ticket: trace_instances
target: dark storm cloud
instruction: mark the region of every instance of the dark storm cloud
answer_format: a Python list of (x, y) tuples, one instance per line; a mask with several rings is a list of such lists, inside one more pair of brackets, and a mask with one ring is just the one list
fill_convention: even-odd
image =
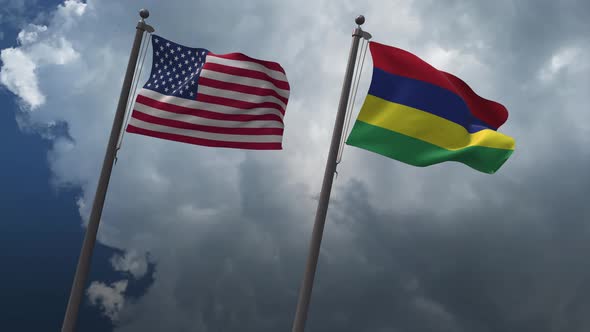
[(512, 59), (507, 69), (534, 69), (539, 65), (538, 61), (562, 45), (571, 42), (582, 42), (587, 40), (586, 35), (590, 30), (590, 24), (586, 18), (590, 11), (590, 3), (580, 0), (558, 1), (543, 0), (535, 1), (475, 1), (471, 2), (455, 0), (445, 2), (431, 1), (414, 2), (414, 6), (428, 22), (428, 28), (423, 31), (428, 34), (432, 34), (442, 45), (453, 46), (460, 48), (473, 45), (475, 41), (483, 39), (492, 46), (488, 55), (482, 54), (484, 58), (500, 61)]
[[(416, 8), (428, 23), (423, 32), (429, 39), (434, 39), (443, 47), (457, 48), (476, 54), (478, 58), (492, 68), (494, 81), (495, 95), (511, 109), (510, 118), (523, 123), (534, 121), (533, 113), (545, 107), (534, 103), (541, 101), (559, 102), (555, 94), (559, 86), (555, 86), (539, 95), (538, 87), (523, 93), (523, 85), (535, 84), (539, 69), (548, 64), (553, 56), (565, 47), (578, 46), (588, 49), (590, 45), (588, 37), (590, 33), (590, 21), (586, 20), (590, 12), (590, 2), (580, 0), (556, 1), (545, 0), (533, 1), (420, 1), (414, 3)], [(562, 78), (559, 85), (572, 87), (579, 83)], [(479, 41), (484, 43), (484, 47), (476, 47)], [(574, 67), (585, 64), (575, 63)]]
[[(346, 190), (331, 206), (332, 225), (328, 227), (323, 249), (337, 257), (331, 259), (323, 256), (321, 260), (310, 325), (315, 330), (375, 331), (379, 328), (395, 327), (402, 331), (584, 331), (588, 329), (587, 317), (590, 274), (584, 253), (590, 249), (590, 209), (583, 198), (589, 195), (590, 176), (584, 174), (590, 154), (574, 148), (566, 159), (551, 161), (522, 175), (519, 183), (500, 181), (495, 187), (478, 190), (479, 202), (466, 206), (451, 216), (442, 217), (418, 211), (407, 216), (383, 213), (369, 202), (362, 184), (351, 181)], [(355, 249), (356, 254), (338, 255), (330, 240), (330, 230), (338, 224), (352, 234), (349, 245)], [(446, 314), (433, 315), (432, 311), (418, 310), (414, 305), (417, 299), (424, 299), (437, 305)], [(498, 201), (489, 195), (505, 195)], [(560, 169), (560, 176), (556, 176), (555, 169)]]
[[(310, 314), (309, 331), (511, 331), (584, 331), (588, 328), (586, 314), (590, 272), (583, 253), (590, 249), (590, 233), (586, 222), (590, 216), (590, 209), (583, 200), (572, 199), (572, 193), (588, 194), (590, 176), (583, 176), (583, 163), (557, 160), (523, 174), (519, 182), (499, 181), (494, 187), (477, 190), (479, 201), (445, 218), (422, 210), (409, 214), (393, 214), (383, 211), (369, 201), (365, 185), (350, 180), (332, 202)], [(178, 309), (187, 311), (183, 316), (190, 317), (190, 312), (198, 313), (199, 318), (184, 322), (168, 322), (166, 317), (152, 318), (165, 321), (160, 325), (184, 331), (200, 325), (203, 330), (275, 331), (289, 328), (296, 297), (294, 285), (298, 285), (305, 252), (301, 250), (278, 251), (274, 260), (264, 262), (252, 252), (260, 238), (250, 241), (251, 227), (265, 226), (258, 230), (271, 235), (271, 241), (280, 241), (292, 223), (301, 222), (300, 217), (284, 208), (274, 211), (264, 208), (250, 212), (246, 202), (240, 215), (223, 219), (208, 233), (208, 238), (189, 247), (176, 248), (185, 273), (170, 286)], [(249, 196), (264, 200), (266, 205), (274, 205), (277, 195), (289, 197), (284, 188), (271, 188), (283, 174), (259, 173), (260, 164), (247, 160), (241, 167), (242, 189)], [(130, 324), (122, 331), (149, 330), (148, 326)], [(570, 158), (576, 155), (587, 161), (590, 154), (572, 149)], [(266, 189), (255, 193), (249, 189), (261, 185)], [(563, 170), (563, 176), (554, 177), (554, 169)], [(153, 298), (146, 305), (164, 305)], [(436, 203), (433, 197), (423, 203)], [(274, 230), (273, 222), (283, 225)], [(343, 240), (338, 231), (347, 233)]]
[[(396, 213), (373, 202), (366, 184), (355, 180), (353, 174), (343, 172), (333, 195), (308, 323), (309, 331), (479, 331), (586, 331), (590, 273), (583, 259), (590, 239), (586, 223), (590, 215), (584, 197), (588, 197), (589, 177), (584, 174), (590, 158), (575, 135), (570, 134), (572, 114), (554, 118), (554, 111), (564, 102), (556, 92), (559, 86), (585, 86), (580, 74), (557, 75), (547, 84), (538, 81), (538, 73), (563, 46), (579, 45), (586, 22), (580, 19), (586, 7), (571, 3), (560, 6), (547, 2), (480, 4), (455, 3), (447, 6), (437, 2), (417, 8), (424, 21), (436, 27), (431, 34), (440, 46), (466, 50), (492, 68), (494, 81), (489, 83), (510, 107), (512, 132), (517, 139), (517, 153), (493, 179), (456, 164), (428, 170), (433, 174), (451, 174), (447, 179), (421, 173), (428, 181), (422, 184), (421, 208)], [(230, 331), (274, 331), (290, 329), (307, 250), (316, 201), (305, 193), (305, 184), (285, 184), (290, 175), (273, 162), (263, 163), (247, 158), (238, 169), (239, 212), (218, 215), (205, 236), (174, 249), (173, 262), (163, 258), (158, 268), (162, 283), (127, 312), (128, 321), (121, 321), (121, 331), (177, 330)], [(382, 163), (366, 171), (386, 174), (394, 186), (405, 168)], [(456, 202), (449, 202), (443, 195), (464, 180), (474, 193), (471, 198), (455, 194)], [(403, 187), (381, 190), (395, 198), (403, 195)], [(168, 309), (149, 319), (141, 314), (169, 305)], [(573, 89), (573, 101), (582, 100), (583, 91)], [(476, 40), (482, 40), (488, 48), (470, 48)], [(440, 214), (437, 207), (453, 204), (454, 208)], [(460, 12), (464, 20), (447, 19)], [(183, 272), (171, 281), (174, 270)], [(550, 122), (552, 127), (549, 136), (546, 129)]]

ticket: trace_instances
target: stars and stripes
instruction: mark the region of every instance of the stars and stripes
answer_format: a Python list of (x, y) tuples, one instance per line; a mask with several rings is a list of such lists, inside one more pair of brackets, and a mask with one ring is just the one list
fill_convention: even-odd
[(153, 53), (152, 70), (148, 80), (137, 96), (132, 115), (126, 130), (130, 132), (165, 139), (206, 146), (246, 149), (271, 150), (281, 149), (284, 126), (283, 119), (288, 101), (290, 88), (284, 70), (278, 63), (254, 59), (240, 53), (235, 53), (220, 55), (212, 53), (205, 49), (185, 47), (155, 35), (152, 37)]

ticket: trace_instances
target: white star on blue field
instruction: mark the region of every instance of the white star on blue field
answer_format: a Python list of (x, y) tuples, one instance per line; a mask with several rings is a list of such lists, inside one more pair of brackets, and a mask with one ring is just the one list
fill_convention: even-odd
[(154, 47), (154, 58), (152, 62), (152, 75), (145, 84), (145, 88), (151, 89), (160, 93), (178, 97), (193, 99), (197, 92), (197, 83), (199, 75), (205, 62), (205, 58), (208, 51), (204, 49), (186, 47), (167, 40), (158, 36), (152, 36)]

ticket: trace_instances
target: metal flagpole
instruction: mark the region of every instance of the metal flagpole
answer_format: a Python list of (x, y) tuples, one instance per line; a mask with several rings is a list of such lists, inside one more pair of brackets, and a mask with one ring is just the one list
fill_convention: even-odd
[(319, 200), (311, 239), (305, 273), (300, 291), (292, 332), (303, 332), (305, 326), (318, 259), (332, 185), (335, 171), (338, 151), (340, 144), (352, 80), (360, 38), (370, 39), (370, 34), (362, 30), (360, 26), (364, 23), (365, 19), (361, 14), (355, 20), (358, 26), (355, 29), (352, 35), (353, 38), (339, 104), (335, 122), (334, 129), (326, 166)]
[(96, 240), (97, 233), (106, 195), (116, 153), (116, 146), (124, 121), (126, 107), (129, 96), (141, 44), (144, 32), (154, 32), (153, 28), (145, 23), (144, 19), (149, 18), (149, 11), (143, 8), (139, 13), (141, 18), (136, 27), (136, 32), (121, 92), (107, 147), (93, 204), (74, 279), (62, 327), (62, 332), (73, 332), (75, 327), (79, 309), (83, 296), (86, 282), (88, 277), (93, 250)]

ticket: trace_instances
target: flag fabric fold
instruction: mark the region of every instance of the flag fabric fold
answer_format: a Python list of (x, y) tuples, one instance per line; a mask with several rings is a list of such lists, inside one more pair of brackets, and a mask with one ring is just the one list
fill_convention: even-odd
[(138, 93), (126, 131), (158, 138), (205, 146), (261, 150), (282, 150), (282, 139), (284, 128), (284, 118), (290, 91), (290, 87), (284, 70), (278, 63), (255, 59), (240, 53), (222, 54), (215, 54), (205, 49), (187, 47), (173, 42), (153, 34), (152, 38), (153, 56), (152, 67), (149, 79)]
[(514, 151), (515, 141), (510, 137), (496, 131), (508, 119), (508, 111), (503, 105), (480, 97), (462, 80), (451, 74), (438, 70), (409, 52), (393, 47), (370, 41), (370, 49), (373, 61), (373, 75), (368, 94), (346, 143), (364, 149), (383, 155), (414, 166), (427, 166), (447, 161), (461, 162), (481, 172), (494, 173), (501, 167)]

